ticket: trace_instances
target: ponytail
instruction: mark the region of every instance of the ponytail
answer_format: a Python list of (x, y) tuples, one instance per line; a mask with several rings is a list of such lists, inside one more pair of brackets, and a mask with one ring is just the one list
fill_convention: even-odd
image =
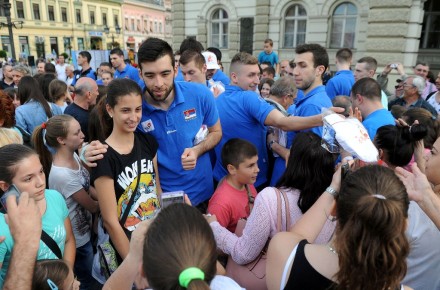
[(387, 158), (386, 162), (394, 166), (406, 166), (410, 162), (414, 152), (415, 143), (420, 140), (421, 140), (427, 135), (428, 131), (427, 126), (420, 124), (415, 124), (409, 127), (399, 127), (391, 125), (382, 126), (377, 131), (375, 142), (378, 148), (387, 153)]
[(404, 186), (391, 169), (375, 165), (364, 167), (347, 176), (342, 185), (337, 201), (337, 207), (338, 225), (336, 231), (335, 244), (339, 257), (339, 270), (336, 275), (337, 289), (372, 290), (398, 289), (401, 281), (406, 274), (407, 269), (406, 258), (409, 253), (409, 243), (405, 234), (407, 224), (409, 200)]
[(46, 122), (40, 125), (35, 128), (32, 137), (32, 142), (35, 149), (39, 155), (44, 170), (47, 178), (49, 175), (52, 162), (52, 155), (55, 154), (56, 150), (60, 145), (57, 139), (59, 137), (63, 138), (67, 137), (69, 126), (69, 122), (75, 118), (69, 115), (56, 115), (51, 118)]

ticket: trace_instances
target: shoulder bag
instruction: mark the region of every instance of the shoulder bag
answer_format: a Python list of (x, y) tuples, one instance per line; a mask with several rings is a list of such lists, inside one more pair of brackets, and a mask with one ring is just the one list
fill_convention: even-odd
[[(266, 254), (270, 240), (270, 237), (261, 252), (255, 260), (245, 265), (238, 265), (229, 255), (226, 270), (226, 275), (236, 281), (241, 286), (247, 289), (254, 290), (267, 290), (266, 281), (266, 270), (267, 254)], [(281, 199), (283, 198), (285, 202), (286, 222), (286, 230), (290, 228), (290, 216), (289, 203), (285, 193), (274, 187), (277, 197), (277, 232), (282, 231), (282, 203)], [(235, 234), (240, 237), (246, 224), (246, 219), (240, 219), (237, 224)]]

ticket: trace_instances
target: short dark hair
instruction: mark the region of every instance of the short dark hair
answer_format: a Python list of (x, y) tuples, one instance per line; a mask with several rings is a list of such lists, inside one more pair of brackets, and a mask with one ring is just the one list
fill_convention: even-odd
[(265, 72), (274, 76), (275, 76), (275, 69), (271, 66), (269, 66), (265, 68), (261, 71), (264, 73)]
[(273, 46), (273, 40), (269, 38), (265, 39), (264, 43), (267, 43), (271, 46)]
[(357, 62), (360, 63), (366, 63), (366, 69), (368, 70), (372, 70), (376, 71), (377, 67), (377, 60), (375, 58), (368, 56), (360, 58)]
[(99, 67), (104, 66), (108, 66), (106, 67), (112, 68), (112, 65), (108, 62), (101, 62), (99, 66)]
[(186, 65), (193, 60), (198, 68), (202, 68), (206, 61), (203, 55), (199, 52), (192, 50), (186, 50), (181, 55), (180, 61), (179, 61), (181, 65)]
[(176, 66), (175, 65), (175, 60), (172, 48), (167, 42), (161, 39), (157, 38), (149, 38), (143, 42), (138, 51), (138, 65), (142, 71), (142, 63), (147, 62), (153, 62), (166, 55), (170, 55), (172, 67)]
[(353, 106), (349, 97), (344, 95), (338, 95), (332, 100), (332, 104), (335, 108), (336, 107), (344, 108), (344, 112), (340, 113), (346, 117), (349, 117), (350, 109)]
[(113, 54), (117, 54), (119, 56), (124, 56), (124, 55), (123, 51), (119, 48), (115, 48), (110, 51), (110, 55)]
[(324, 66), (325, 70), (328, 68), (329, 64), (329, 59), (328, 54), (325, 48), (318, 44), (301, 44), (303, 45), (298, 45), (295, 50), (296, 55), (297, 54), (302, 54), (307, 52), (311, 52), (313, 55), (314, 63), (314, 67), (320, 66), (320, 65)]
[(180, 54), (182, 54), (187, 50), (191, 49), (201, 53), (204, 49), (202, 44), (194, 38), (193, 37), (189, 37), (185, 39), (184, 39), (181, 44), (180, 47), (179, 52), (180, 50)]
[(44, 69), (45, 73), (51, 73), (55, 74), (56, 73), (56, 69), (54, 64), (50, 63), (45, 63)]
[(90, 63), (90, 62), (92, 58), (91, 54), (87, 51), (82, 51), (78, 54), (80, 55), (85, 58), (86, 58), (88, 63)]
[(352, 88), (351, 93), (354, 97), (357, 93), (358, 94), (371, 100), (381, 100), (381, 90), (380, 86), (377, 82), (377, 81), (371, 78), (362, 78), (355, 82), (355, 83)]
[(226, 142), (223, 146), (221, 154), (222, 162), (225, 169), (227, 169), (227, 166), (230, 164), (238, 169), (240, 163), (244, 162), (245, 160), (253, 157), (258, 155), (257, 148), (251, 143), (243, 139), (237, 138), (232, 138)]
[(221, 61), (222, 57), (222, 52), (220, 51), (221, 50), (215, 47), (208, 47), (206, 50), (211, 52), (215, 54), (217, 58), (218, 61)]
[(342, 48), (337, 51), (336, 56), (337, 61), (343, 63), (350, 63), (352, 60), (352, 55), (353, 55), (352, 51), (348, 48)]

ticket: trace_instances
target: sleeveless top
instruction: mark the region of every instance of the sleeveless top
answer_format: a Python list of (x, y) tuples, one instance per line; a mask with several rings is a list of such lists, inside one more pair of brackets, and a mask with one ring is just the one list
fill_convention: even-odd
[[(333, 289), (336, 285), (336, 283), (317, 272), (309, 262), (305, 256), (304, 248), (306, 244), (309, 244), (305, 238), (297, 244), (291, 253), (285, 264), (280, 286), (280, 290), (301, 289), (305, 289), (328, 290)], [(292, 262), (293, 259), (293, 262), (288, 280), (286, 284), (285, 283), (289, 266)], [(400, 290), (404, 290), (403, 284), (401, 285)], [(281, 287), (285, 284), (284, 288)]]

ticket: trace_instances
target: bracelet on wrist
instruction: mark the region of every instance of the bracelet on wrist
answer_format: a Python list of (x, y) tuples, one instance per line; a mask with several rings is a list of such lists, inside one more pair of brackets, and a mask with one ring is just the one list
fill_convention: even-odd
[(335, 190), (335, 189), (330, 186), (328, 187), (327, 187), (325, 191), (327, 192), (334, 197), (336, 197), (339, 193), (339, 192)]

